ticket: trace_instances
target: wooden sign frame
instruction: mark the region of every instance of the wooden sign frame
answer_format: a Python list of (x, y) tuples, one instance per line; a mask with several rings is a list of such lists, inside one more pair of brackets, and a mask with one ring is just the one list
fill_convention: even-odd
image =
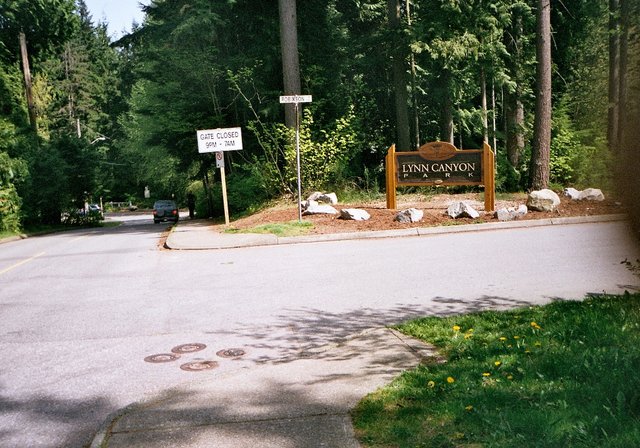
[(477, 185), (484, 186), (484, 201), (485, 211), (495, 211), (495, 171), (494, 164), (495, 156), (490, 146), (485, 142), (482, 149), (468, 150), (457, 149), (454, 145), (446, 142), (431, 142), (423, 145), (417, 151), (403, 152), (396, 152), (395, 144), (390, 147), (385, 158), (386, 178), (386, 196), (388, 209), (397, 209), (396, 192), (397, 186), (430, 186)]

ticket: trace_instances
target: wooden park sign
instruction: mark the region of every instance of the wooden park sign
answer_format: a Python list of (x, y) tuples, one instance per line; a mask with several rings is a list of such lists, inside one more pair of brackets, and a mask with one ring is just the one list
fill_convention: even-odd
[(396, 152), (394, 144), (389, 149), (385, 160), (386, 166), (386, 179), (387, 209), (397, 209), (396, 190), (397, 186), (426, 186), (483, 185), (485, 190), (484, 199), (485, 211), (494, 211), (495, 205), (495, 188), (494, 155), (489, 145), (484, 142), (483, 149), (469, 150), (459, 150), (450, 143), (438, 141), (424, 144), (417, 151), (403, 152)]

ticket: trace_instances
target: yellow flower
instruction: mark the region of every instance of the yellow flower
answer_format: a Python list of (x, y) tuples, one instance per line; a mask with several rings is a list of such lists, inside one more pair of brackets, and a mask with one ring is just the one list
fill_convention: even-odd
[(508, 375), (507, 378), (509, 380), (513, 380), (513, 376), (512, 375)]
[(473, 406), (471, 405), (467, 405), (465, 408), (466, 411), (471, 411), (473, 410)]
[(521, 336), (514, 336), (514, 340), (515, 338), (516, 340), (521, 338), (519, 337)]
[(460, 331), (461, 327), (457, 325), (454, 325), (453, 328), (453, 330), (457, 332), (458, 331)]
[(500, 361), (495, 361), (494, 364), (497, 368), (499, 366), (503, 363)]
[(502, 341), (506, 341), (507, 338), (505, 337), (500, 337), (499, 340)]
[(435, 382), (431, 380), (427, 383), (427, 386), (430, 388), (434, 388), (435, 386)]
[(533, 329), (538, 329), (538, 330), (542, 328), (535, 322), (531, 322), (530, 324)]
[(447, 383), (451, 384), (455, 382), (455, 379), (452, 377), (447, 377)]
[(465, 339), (470, 339), (472, 336), (472, 334), (468, 333), (467, 332), (464, 336)]
[(487, 372), (485, 372), (482, 374), (484, 377), (488, 377), (492, 375), (491, 374)]

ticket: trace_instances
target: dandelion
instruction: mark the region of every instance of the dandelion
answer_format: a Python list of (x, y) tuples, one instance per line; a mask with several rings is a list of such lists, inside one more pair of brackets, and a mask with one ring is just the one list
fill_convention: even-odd
[(431, 380), (429, 382), (428, 380), (427, 386), (430, 388), (434, 388), (435, 386), (435, 382)]
[(472, 336), (472, 334), (468, 333), (467, 332), (464, 336), (465, 339), (470, 339)]
[(505, 337), (500, 337), (499, 340), (501, 341), (505, 341), (508, 339)]
[(482, 375), (484, 376), (482, 377), (488, 377), (492, 375), (488, 372), (484, 372)]
[(533, 329), (539, 330), (542, 328), (534, 321), (533, 320), (530, 324)]
[(461, 327), (457, 325), (454, 325), (453, 328), (453, 330), (457, 332), (458, 331), (460, 331)]
[(465, 410), (469, 412), (473, 410), (473, 406), (471, 405), (467, 405), (465, 408)]
[(455, 382), (455, 379), (453, 377), (449, 376), (448, 378), (447, 376), (447, 383), (451, 384)]
[(521, 338), (519, 337), (521, 336), (514, 336), (514, 340), (515, 338), (516, 340)]
[(495, 361), (494, 364), (497, 368), (498, 367), (503, 363), (500, 361)]
[(508, 375), (507, 378), (509, 380), (513, 380), (513, 376), (512, 375)]

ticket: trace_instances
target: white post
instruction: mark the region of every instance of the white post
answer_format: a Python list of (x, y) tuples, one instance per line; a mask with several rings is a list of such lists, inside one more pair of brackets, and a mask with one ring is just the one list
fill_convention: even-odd
[(222, 187), (223, 201), (225, 220), (225, 225), (229, 227), (229, 213), (227, 195), (226, 180), (224, 164), (220, 168), (221, 179)]

